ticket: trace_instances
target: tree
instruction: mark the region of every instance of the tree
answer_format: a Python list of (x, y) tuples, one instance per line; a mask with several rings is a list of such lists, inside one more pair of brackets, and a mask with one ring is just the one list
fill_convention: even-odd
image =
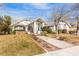
[(77, 27), (76, 34), (79, 35), (79, 17), (77, 17), (79, 16), (75, 17), (77, 21)]
[(79, 4), (71, 4), (71, 6), (69, 10), (65, 10), (66, 6), (63, 6), (59, 8), (60, 7), (56, 8), (57, 11), (56, 12), (52, 14), (52, 19), (54, 20), (55, 28), (57, 32), (58, 35), (59, 33), (58, 32), (58, 28), (57, 27), (60, 20), (61, 20), (65, 21), (65, 17), (67, 17), (67, 19), (66, 20), (72, 16), (73, 15), (79, 12), (76, 11), (79, 10)]
[(3, 19), (0, 15), (0, 35), (2, 33), (3, 25)]
[(0, 34), (7, 34), (5, 33), (10, 34), (11, 28), (10, 29), (11, 21), (11, 17), (9, 16), (2, 16), (4, 17), (0, 17)]
[(79, 4), (77, 3), (78, 4), (74, 4), (73, 8), (75, 8), (76, 14), (75, 18), (77, 21), (77, 27), (76, 34), (79, 35), (79, 12), (78, 14), (79, 10)]
[(10, 29), (11, 21), (11, 17), (9, 16), (4, 16), (4, 20), (3, 25), (4, 23), (4, 28), (5, 34), (7, 31), (9, 35), (10, 33), (11, 27)]
[[(55, 28), (57, 32), (57, 34), (59, 34), (58, 30), (57, 26), (58, 28), (58, 24), (60, 20), (64, 20), (62, 19), (66, 17), (65, 13), (64, 9), (65, 11), (65, 7), (63, 6), (60, 8), (55, 9), (57, 10), (56, 13), (53, 14), (53, 18), (55, 26)], [(66, 12), (68, 12), (67, 10)]]

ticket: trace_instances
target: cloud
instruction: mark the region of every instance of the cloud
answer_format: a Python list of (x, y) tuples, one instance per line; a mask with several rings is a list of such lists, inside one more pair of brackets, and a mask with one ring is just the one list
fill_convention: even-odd
[(49, 7), (48, 4), (44, 3), (35, 3), (31, 4), (31, 5), (38, 9), (50, 9), (50, 5)]
[(0, 3), (0, 6), (4, 6), (4, 4), (2, 3)]
[[(49, 17), (49, 15), (51, 11), (49, 11), (50, 7), (48, 4), (39, 3), (41, 4), (37, 3), (39, 4), (29, 4), (33, 6), (27, 7), (30, 5), (28, 4), (22, 4), (22, 5), (19, 9), (18, 5), (19, 6), (18, 4), (17, 9), (10, 7), (6, 4), (3, 4), (2, 7), (4, 8), (0, 9), (0, 14), (1, 16), (6, 15), (8, 15), (12, 16), (12, 19), (15, 20), (17, 19), (18, 20), (26, 18), (35, 18), (41, 16), (45, 18), (45, 17)], [(38, 11), (38, 9), (39, 9), (39, 10)], [(41, 10), (40, 11), (40, 9), (41, 9)]]
[(4, 3), (0, 3), (0, 9), (2, 9), (6, 6), (5, 5)]

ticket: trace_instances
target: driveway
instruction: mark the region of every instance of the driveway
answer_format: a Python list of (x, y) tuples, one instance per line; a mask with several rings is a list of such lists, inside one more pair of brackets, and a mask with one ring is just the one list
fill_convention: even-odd
[(64, 49), (59, 50), (46, 53), (38, 55), (35, 56), (79, 56), (79, 46), (73, 46), (75, 47), (71, 47)]
[(46, 41), (46, 42), (59, 48), (66, 48), (74, 46), (73, 44), (65, 42), (66, 41), (57, 40), (56, 38), (52, 38), (44, 36), (36, 36), (40, 39)]

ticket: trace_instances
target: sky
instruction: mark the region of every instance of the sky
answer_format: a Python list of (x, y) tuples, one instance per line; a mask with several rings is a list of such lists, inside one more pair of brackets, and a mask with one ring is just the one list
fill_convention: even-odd
[(66, 5), (66, 10), (69, 8), (70, 4), (56, 3), (3, 3), (5, 4), (0, 4), (0, 16), (7, 15), (11, 16), (13, 20), (17, 20), (26, 19), (28, 18), (33, 19), (38, 17), (42, 17), (46, 20), (50, 20), (51, 18), (52, 12), (53, 14), (56, 10), (56, 8), (58, 8), (62, 6)]

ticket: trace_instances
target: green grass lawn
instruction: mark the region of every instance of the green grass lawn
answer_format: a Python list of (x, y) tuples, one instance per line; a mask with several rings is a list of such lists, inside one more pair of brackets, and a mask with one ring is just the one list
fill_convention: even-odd
[(30, 35), (22, 33), (18, 34), (12, 35), (0, 35), (0, 55), (5, 56), (3, 55), (8, 56), (29, 56), (39, 54), (44, 53), (44, 50), (41, 48), (36, 44), (35, 43), (32, 39), (33, 39)]

